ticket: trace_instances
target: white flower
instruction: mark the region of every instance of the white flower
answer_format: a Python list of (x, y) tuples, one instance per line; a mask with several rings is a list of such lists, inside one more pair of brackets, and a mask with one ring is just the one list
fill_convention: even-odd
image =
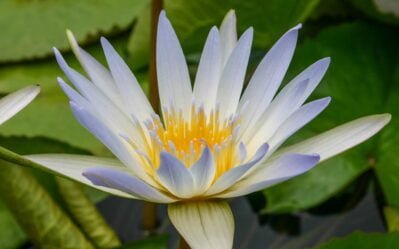
[(69, 67), (56, 48), (55, 53), (58, 63), (77, 90), (72, 88), (59, 77), (59, 83), (70, 100), (72, 110), (78, 121), (108, 147), (118, 160), (76, 155), (35, 155), (27, 157), (52, 170), (84, 183), (116, 195), (160, 203), (169, 203), (169, 218), (192, 248), (231, 248), (233, 243), (234, 221), (228, 204), (220, 199), (240, 196), (263, 189), (301, 174), (323, 161), (362, 142), (380, 130), (391, 119), (389, 114), (368, 116), (351, 122), (295, 145), (279, 149), (286, 139), (318, 115), (331, 102), (329, 97), (303, 104), (324, 76), (330, 61), (329, 57), (321, 59), (310, 66), (277, 93), (293, 55), (300, 25), (293, 28), (282, 36), (259, 64), (241, 98), (246, 70), (251, 48), (253, 29), (249, 28), (237, 41), (235, 13), (231, 10), (224, 20), (219, 30), (213, 26), (206, 41), (192, 90), (187, 64), (176, 34), (163, 11), (160, 16), (157, 35), (157, 68), (160, 98), (162, 107), (162, 118), (155, 113), (135, 77), (106, 39), (101, 39), (109, 70), (102, 65), (78, 46), (71, 33), (68, 34), (73, 50), (87, 73), (88, 79)]
[(38, 86), (29, 86), (24, 88), (10, 94), (0, 99), (0, 125), (2, 124), (11, 118), (15, 115), (31, 102), (38, 94), (40, 91), (40, 87)]

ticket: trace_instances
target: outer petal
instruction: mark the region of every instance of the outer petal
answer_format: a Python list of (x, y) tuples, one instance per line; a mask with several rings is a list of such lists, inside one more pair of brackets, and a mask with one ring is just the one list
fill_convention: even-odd
[(231, 53), (236, 45), (237, 41), (236, 19), (235, 11), (234, 10), (230, 10), (226, 15), (220, 27), (220, 36), (223, 53), (222, 54), (223, 59), (222, 60), (222, 64), (224, 65), (227, 61), (231, 54)]
[(240, 118), (244, 121), (241, 124), (242, 129), (255, 120), (257, 120), (264, 110), (267, 108), (278, 89), (284, 77), (293, 56), (296, 45), (298, 35), (298, 31), (302, 25), (298, 25), (291, 29), (282, 36), (269, 51), (256, 69), (240, 101), (239, 109), (242, 109), (246, 102), (248, 104), (245, 108), (245, 110)]
[(169, 197), (162, 193), (158, 190), (152, 187), (145, 182), (135, 176), (123, 171), (115, 169), (109, 168), (95, 167), (97, 168), (90, 168), (84, 171), (83, 175), (91, 181), (95, 185), (101, 186), (122, 191), (131, 195), (139, 197), (141, 199), (152, 202), (161, 203), (170, 203), (176, 201), (176, 200)]
[(212, 153), (209, 148), (209, 147), (206, 146), (203, 151), (201, 156), (199, 160), (193, 165), (189, 169), (193, 177), (195, 184), (195, 189), (196, 195), (199, 195), (206, 191), (212, 183), (215, 176), (216, 169), (214, 159)]
[(140, 120), (144, 120), (150, 118), (152, 113), (154, 112), (146, 96), (140, 86), (136, 78), (123, 60), (118, 54), (112, 46), (105, 38), (101, 38), (101, 43), (112, 75), (119, 90), (119, 92), (123, 100), (124, 104), (128, 106), (128, 111)]
[(123, 110), (125, 107), (122, 103), (117, 88), (116, 88), (114, 80), (111, 75), (109, 71), (100, 63), (93, 57), (79, 46), (72, 32), (67, 29), (67, 36), (72, 50), (82, 66), (89, 76), (92, 82), (105, 94), (120, 108)]
[(255, 122), (253, 126), (248, 129), (247, 133), (243, 135), (243, 141), (248, 144), (248, 150), (252, 151), (257, 148), (263, 143), (269, 139), (284, 121), (301, 106), (304, 94), (306, 90), (309, 83), (308, 79), (298, 83), (286, 86), (277, 96), (259, 120), (258, 122)]
[(192, 91), (188, 69), (181, 46), (180, 45), (177, 37), (169, 21), (166, 16), (164, 11), (162, 11), (159, 17), (157, 36), (157, 61), (156, 59), (159, 93), (162, 107), (169, 108), (171, 104), (178, 110), (182, 109), (184, 117), (187, 117), (191, 108), (192, 98)]
[[(91, 108), (90, 109), (95, 111), (96, 115), (100, 116), (102, 120), (114, 129), (122, 130), (126, 133), (130, 134), (133, 128), (129, 119), (109, 98), (86, 78), (68, 66), (66, 62), (61, 55), (57, 49), (54, 49), (55, 56), (61, 68), (67, 76), (79, 91), (90, 103)], [(71, 91), (65, 93), (69, 95)], [(62, 89), (65, 90), (65, 87)]]
[(234, 184), (240, 179), (248, 172), (250, 171), (252, 167), (258, 163), (263, 159), (267, 152), (269, 147), (268, 144), (263, 144), (257, 151), (253, 157), (250, 161), (242, 165), (237, 166), (231, 169), (222, 175), (206, 193), (206, 195), (212, 195), (223, 191), (230, 187)]
[(0, 101), (0, 124), (4, 123), (6, 121), (12, 117), (21, 110), (27, 105), (37, 96), (40, 91), (40, 87), (38, 86), (29, 86), (3, 97)]
[(320, 155), (286, 154), (273, 161), (268, 162), (257, 170), (253, 172), (244, 179), (225, 192), (214, 197), (225, 198), (229, 198), (248, 194), (263, 189), (294, 177), (308, 171), (318, 163), (320, 159)]
[(306, 100), (318, 85), (325, 74), (329, 66), (331, 61), (329, 57), (327, 57), (317, 61), (311, 65), (303, 71), (287, 84), (296, 84), (307, 79), (309, 79), (309, 84), (304, 95), (303, 100), (304, 101)]
[(379, 131), (391, 120), (391, 114), (379, 114), (377, 115), (373, 115), (360, 118), (337, 127), (316, 136), (283, 149), (277, 151), (272, 157), (273, 158), (283, 154), (290, 153), (313, 154), (311, 153), (319, 154), (321, 158), (320, 160), (323, 161), (352, 147), (368, 139)]
[[(305, 81), (308, 81), (307, 87), (303, 92), (302, 98), (298, 100), (299, 105), (298, 107), (305, 102), (305, 101), (316, 87), (320, 81), (323, 77), (328, 67), (330, 62), (330, 58), (325, 58), (316, 62), (307, 68), (287, 84), (281, 92), (277, 96), (273, 101), (274, 103), (280, 95), (283, 93), (284, 89), (289, 89), (299, 84), (301, 84)], [(246, 130), (252, 130), (254, 126), (259, 127), (264, 124), (265, 114), (269, 111), (267, 109), (261, 114), (253, 115), (259, 117), (254, 120), (254, 116), (246, 116), (251, 120), (243, 120), (244, 123), (241, 130), (242, 133), (249, 132)], [(243, 105), (251, 99), (247, 99), (246, 101), (242, 103)], [(249, 125), (245, 125), (245, 123), (249, 123)], [(258, 128), (253, 129), (258, 131)]]
[(170, 204), (168, 208), (168, 212), (170, 220), (192, 249), (231, 249), (233, 245), (234, 229), (234, 218), (230, 208), (227, 202), (205, 201), (203, 202), (193, 202)]
[(253, 35), (253, 30), (254, 29), (250, 28), (242, 35), (233, 51), (230, 56), (224, 68), (221, 76), (220, 83), (217, 93), (217, 103), (219, 103), (222, 117), (227, 117), (236, 111), (239, 101), (243, 86), (246, 71), (251, 50), (252, 41)]
[(194, 180), (192, 175), (190, 171), (176, 158), (172, 155), (168, 153), (163, 151), (160, 156), (160, 165), (157, 171), (157, 176), (160, 183), (173, 194), (178, 197), (185, 198), (189, 198), (193, 196), (195, 189)]
[(222, 53), (221, 49), (220, 38), (217, 28), (213, 27), (209, 34), (202, 53), (195, 80), (193, 95), (194, 102), (201, 105), (203, 104), (206, 112), (209, 112), (211, 108), (214, 108), (216, 104), (216, 96), (219, 83), (221, 75), (222, 67)]
[(284, 142), (284, 141), (301, 128), (316, 117), (321, 112), (327, 107), (331, 100), (330, 96), (325, 98), (319, 99), (308, 103), (304, 105), (300, 108), (287, 119), (276, 132), (271, 138), (268, 142), (270, 145), (273, 151)]
[(138, 198), (138, 197), (119, 191), (120, 190), (106, 188), (94, 185), (86, 178), (81, 174), (86, 170), (93, 167), (103, 167), (114, 168), (120, 170), (128, 170), (121, 162), (115, 159), (109, 158), (103, 158), (91, 156), (81, 155), (55, 154), (38, 154), (36, 155), (31, 155), (23, 156), (26, 158), (43, 166), (51, 171), (85, 184), (109, 193), (115, 195), (127, 198)]
[(143, 168), (140, 166), (135, 157), (136, 153), (130, 145), (117, 134), (116, 134), (111, 130), (105, 124), (99, 120), (89, 112), (83, 108), (71, 102), (71, 107), (73, 112), (75, 116), (79, 122), (102, 142), (112, 153), (128, 167), (131, 169), (134, 174), (145, 180), (150, 183), (153, 182), (152, 178), (148, 177)]

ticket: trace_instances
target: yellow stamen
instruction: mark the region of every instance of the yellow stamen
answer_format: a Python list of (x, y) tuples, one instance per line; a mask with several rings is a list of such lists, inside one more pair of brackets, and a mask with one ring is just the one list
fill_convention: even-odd
[(199, 159), (205, 146), (209, 147), (214, 155), (216, 167), (216, 178), (239, 162), (239, 159), (237, 151), (239, 146), (235, 138), (235, 130), (237, 127), (237, 119), (231, 117), (227, 119), (221, 120), (218, 108), (211, 111), (207, 114), (202, 106), (198, 107), (193, 105), (191, 109), (191, 117), (186, 121), (182, 112), (172, 109), (163, 111), (164, 119), (162, 123), (158, 116), (155, 116), (149, 121), (145, 123), (150, 135), (150, 140), (147, 153), (149, 160), (154, 168), (154, 170), (158, 168), (160, 162), (159, 155), (162, 150), (169, 152), (182, 161), (185, 166), (189, 168)]

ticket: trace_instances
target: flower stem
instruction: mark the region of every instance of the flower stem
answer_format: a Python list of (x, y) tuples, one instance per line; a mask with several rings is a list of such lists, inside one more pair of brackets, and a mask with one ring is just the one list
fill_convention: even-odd
[(153, 234), (155, 231), (157, 227), (157, 215), (156, 211), (157, 207), (156, 203), (144, 202), (143, 209), (143, 218), (142, 225), (144, 230), (150, 234)]
[(159, 100), (157, 80), (156, 61), (156, 44), (157, 26), (159, 15), (163, 7), (163, 3), (162, 0), (152, 0), (151, 7), (151, 43), (150, 60), (149, 69), (150, 97), (150, 101), (155, 111), (159, 113), (160, 105)]
[(66, 204), (69, 211), (78, 224), (80, 225), (87, 236), (93, 243), (96, 247), (101, 249), (106, 248), (113, 248), (121, 246), (121, 242), (113, 230), (106, 222), (95, 206), (85, 193), (83, 189), (83, 185), (61, 177), (56, 177), (56, 181), (61, 195)]
[[(151, 49), (150, 53), (149, 76), (149, 82), (150, 86), (149, 91), (149, 98), (152, 105), (155, 111), (159, 113), (160, 105), (159, 100), (157, 79), (156, 62), (156, 44), (157, 26), (159, 15), (163, 7), (163, 0), (152, 0), (151, 5)], [(147, 231), (151, 233), (155, 231), (157, 224), (156, 208), (156, 204), (150, 203), (145, 202), (143, 209), (143, 228)]]

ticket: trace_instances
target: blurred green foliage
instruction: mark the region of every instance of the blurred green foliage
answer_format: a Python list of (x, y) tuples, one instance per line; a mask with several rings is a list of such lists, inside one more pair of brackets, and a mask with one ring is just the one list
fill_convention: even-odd
[[(223, 1), (201, 0), (188, 1), (178, 0), (165, 0), (165, 8), (181, 41), (193, 72), (210, 26), (219, 25), (228, 9), (235, 9), (238, 17), (238, 27), (240, 33), (250, 26), (255, 28), (255, 38), (249, 73), (269, 48), (286, 30), (300, 22), (304, 24), (297, 50), (285, 82), (317, 59), (328, 56), (332, 57), (332, 64), (326, 76), (311, 98), (332, 96), (333, 100), (327, 110), (287, 143), (292, 143), (363, 115), (386, 112), (393, 113), (393, 121), (380, 134), (364, 144), (324, 163), (304, 175), (261, 192), (266, 201), (260, 209), (262, 213), (291, 213), (312, 208), (343, 192), (366, 171), (372, 172), (378, 179), (375, 185), (383, 191), (378, 205), (387, 207), (385, 217), (391, 231), (397, 230), (399, 203), (399, 136), (397, 130), (399, 123), (399, 81), (398, 53), (399, 35), (398, 29), (399, 7), (392, 0), (278, 0), (260, 1), (227, 0)], [(75, 121), (70, 111), (67, 98), (62, 94), (55, 77), (63, 75), (51, 55), (51, 48), (55, 46), (64, 51), (67, 61), (75, 68), (80, 69), (70, 51), (64, 31), (67, 27), (74, 32), (79, 42), (104, 63), (98, 40), (100, 35), (107, 36), (134, 70), (144, 88), (149, 88), (146, 84), (149, 54), (150, 18), (150, 0), (94, 0), (82, 1), (60, 0), (55, 1), (39, 0), (6, 0), (0, 2), (0, 22), (2, 29), (0, 44), (0, 94), (6, 94), (27, 85), (39, 83), (42, 87), (41, 95), (29, 106), (0, 128), (0, 145), (21, 154), (50, 152), (110, 154), (105, 148)], [(346, 238), (333, 241), (319, 248), (387, 248), (399, 242), (397, 233), (374, 235), (356, 233)], [(0, 201), (0, 249), (17, 249), (26, 241), (26, 237), (4, 205)], [(64, 207), (53, 176), (36, 170), (31, 170), (34, 176), (60, 206)], [(126, 245), (120, 248), (166, 248), (167, 238), (162, 236)], [(90, 191), (90, 197), (98, 196), (98, 192)]]
[(396, 248), (399, 243), (399, 233), (395, 232), (390, 234), (367, 234), (358, 232), (351, 235), (346, 238), (340, 239), (335, 239), (317, 248), (320, 249), (352, 249), (356, 248), (367, 249), (373, 249), (377, 248), (382, 249), (391, 249)]

